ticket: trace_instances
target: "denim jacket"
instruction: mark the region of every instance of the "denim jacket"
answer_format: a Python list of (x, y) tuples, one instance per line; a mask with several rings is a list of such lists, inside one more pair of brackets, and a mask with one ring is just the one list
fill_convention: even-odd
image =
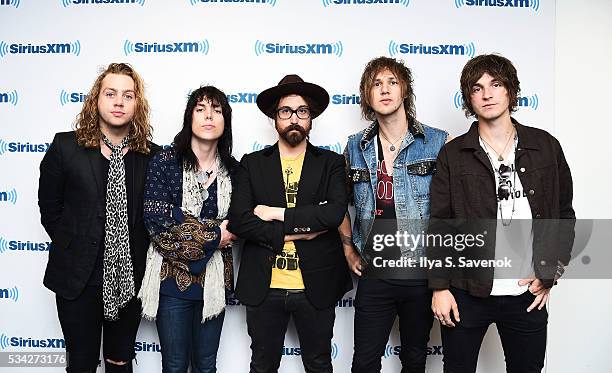
[[(448, 133), (442, 130), (424, 125), (415, 120), (411, 120), (408, 133), (403, 140), (393, 166), (393, 184), (395, 208), (398, 230), (419, 232), (426, 228), (424, 219), (429, 218), (430, 202), (430, 184), (432, 177), (436, 170), (436, 159), (439, 151), (446, 142)], [(375, 140), (379, 130), (379, 124), (375, 121), (367, 128), (350, 136), (344, 152), (347, 170), (347, 180), (356, 212), (355, 222), (353, 226), (353, 241), (358, 251), (362, 253), (372, 229), (376, 206), (375, 194), (377, 182), (377, 144)], [(422, 248), (412, 255), (423, 255)]]

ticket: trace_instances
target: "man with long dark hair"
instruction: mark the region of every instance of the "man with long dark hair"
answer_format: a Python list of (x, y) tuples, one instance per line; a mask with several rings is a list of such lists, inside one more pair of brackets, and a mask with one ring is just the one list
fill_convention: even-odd
[(448, 136), (446, 132), (423, 124), (416, 120), (412, 73), (402, 62), (386, 57), (378, 57), (367, 63), (361, 78), (360, 88), (362, 116), (372, 122), (367, 128), (349, 137), (345, 153), (350, 191), (354, 198), (356, 215), (352, 233), (348, 213), (340, 227), (347, 261), (350, 268), (360, 278), (355, 303), (353, 372), (366, 373), (380, 372), (382, 358), (395, 319), (399, 316), (402, 372), (425, 372), (427, 345), (433, 318), (430, 308), (431, 292), (428, 288), (424, 272), (408, 268), (393, 271), (376, 268), (382, 258), (394, 260), (402, 259), (418, 261), (424, 250), (423, 246), (395, 250), (389, 247), (377, 252), (372, 249), (373, 237), (397, 232), (420, 233), (429, 212), (429, 184), (435, 169), (435, 158)]
[[(506, 253), (511, 253), (512, 272), (505, 275), (503, 267), (479, 269), (475, 271), (457, 268), (431, 270), (429, 277), (429, 287), (433, 289), (432, 310), (440, 322), (444, 355), (444, 371), (451, 373), (475, 373), (481, 344), (490, 323), (495, 323), (500, 336), (508, 372), (540, 372), (544, 365), (548, 316), (546, 305), (551, 288), (569, 260), (573, 238), (572, 177), (559, 142), (546, 131), (523, 125), (511, 116), (518, 106), (520, 84), (515, 67), (507, 58), (497, 55), (480, 55), (468, 61), (462, 71), (460, 83), (465, 115), (477, 117), (467, 132), (445, 145), (437, 158), (437, 171), (431, 183), (431, 214), (430, 229), (438, 233), (440, 227), (450, 226), (454, 231), (457, 227), (443, 221), (468, 222), (469, 233), (487, 235), (480, 249), (467, 250), (461, 254), (477, 260), (496, 260)], [(434, 244), (428, 247), (428, 256), (450, 260), (456, 265), (453, 247), (446, 250)]]
[(205, 86), (191, 92), (185, 109), (182, 129), (175, 137), (172, 147), (159, 152), (150, 162), (145, 189), (144, 222), (151, 236), (151, 245), (148, 252), (146, 275), (139, 296), (143, 304), (143, 315), (149, 319), (155, 319), (162, 349), (162, 367), (164, 373), (187, 373), (190, 364), (193, 372), (215, 372), (217, 353), (223, 324), (226, 292), (233, 289), (233, 273), (231, 243), (236, 237), (227, 230), (227, 216), (232, 190), (231, 174), (238, 162), (232, 157), (232, 111), (225, 94), (214, 86)]
[(66, 343), (68, 372), (95, 372), (99, 362), (101, 333), (104, 339), (103, 350), (106, 372), (132, 372), (135, 339), (140, 320), (141, 305), (136, 296), (143, 278), (148, 238), (142, 219), (145, 175), (149, 159), (160, 148), (151, 142), (151, 129), (149, 121), (149, 107), (144, 94), (144, 82), (131, 66), (123, 63), (112, 63), (98, 76), (77, 118), (75, 131), (56, 134), (52, 144), (41, 162), (38, 197), (42, 224), (52, 240), (44, 282), (45, 286), (56, 293), (57, 311)]
[(335, 317), (335, 304), (351, 287), (350, 277), (343, 258), (341, 242), (337, 230), (347, 208), (343, 158), (338, 154), (312, 146), (308, 140), (313, 120), (325, 110), (329, 102), (329, 95), (322, 87), (303, 81), (298, 75), (287, 75), (275, 86), (258, 95), (257, 104), (261, 111), (274, 121), (279, 141), (270, 147), (244, 156), (238, 169), (230, 211), (230, 231), (245, 240), (236, 290), (236, 297), (247, 306), (247, 323), (252, 352), (250, 373), (277, 372), (280, 362), (285, 334), (289, 319), (293, 317), (299, 338), (302, 360), (306, 372), (331, 373), (331, 342)]

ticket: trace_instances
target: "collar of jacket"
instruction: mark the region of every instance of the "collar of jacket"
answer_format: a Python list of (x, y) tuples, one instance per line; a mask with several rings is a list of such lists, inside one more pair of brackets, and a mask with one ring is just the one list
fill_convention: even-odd
[[(540, 148), (536, 140), (530, 133), (530, 128), (522, 125), (512, 117), (511, 120), (517, 131), (518, 136), (518, 140), (517, 149), (532, 149), (536, 150)], [(478, 126), (478, 121), (474, 121), (465, 136), (462, 143), (462, 148), (475, 149), (480, 149)]]
[[(362, 150), (366, 147), (368, 142), (372, 140), (379, 132), (379, 125), (376, 119), (375, 121), (371, 123), (369, 127), (365, 129), (360, 143)], [(425, 133), (422, 124), (416, 120), (412, 119), (409, 122), (409, 126), (408, 128), (413, 137), (422, 136), (425, 140)]]
[[(279, 153), (278, 144), (278, 140), (276, 143), (270, 146), (263, 151), (264, 156), (270, 156), (274, 154), (278, 154)], [(308, 141), (307, 140), (307, 145), (306, 152), (310, 153), (316, 156), (317, 156), (321, 154), (321, 149), (313, 145)]]

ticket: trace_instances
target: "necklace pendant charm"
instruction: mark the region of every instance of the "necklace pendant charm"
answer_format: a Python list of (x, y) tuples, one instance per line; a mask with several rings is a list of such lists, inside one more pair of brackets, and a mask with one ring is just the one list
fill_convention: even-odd
[(198, 172), (197, 177), (197, 181), (201, 184), (205, 184), (208, 180), (210, 175), (206, 172)]
[(500, 161), (500, 162), (504, 160), (503, 156), (501, 155), (498, 156), (498, 161)]
[(389, 148), (389, 150), (393, 152), (393, 151), (397, 150), (396, 149), (394, 145), (391, 145)]
[(204, 202), (205, 201), (207, 200), (209, 196), (209, 192), (208, 192), (207, 188), (203, 188), (201, 191), (201, 195)]

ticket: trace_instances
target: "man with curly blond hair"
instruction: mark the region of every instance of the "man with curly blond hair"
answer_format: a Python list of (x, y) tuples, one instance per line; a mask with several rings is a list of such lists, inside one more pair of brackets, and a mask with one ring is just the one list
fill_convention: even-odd
[(99, 363), (100, 339), (103, 330), (103, 351), (106, 372), (132, 372), (135, 339), (140, 320), (141, 304), (136, 298), (144, 273), (148, 238), (143, 221), (143, 192), (148, 160), (160, 148), (151, 142), (151, 129), (149, 121), (149, 106), (144, 95), (144, 82), (131, 66), (123, 63), (112, 63), (98, 76), (76, 120), (75, 131), (58, 133), (41, 163), (38, 198), (42, 223), (52, 242), (43, 285), (55, 292), (58, 315), (66, 343), (67, 357), (67, 372), (95, 372)]

